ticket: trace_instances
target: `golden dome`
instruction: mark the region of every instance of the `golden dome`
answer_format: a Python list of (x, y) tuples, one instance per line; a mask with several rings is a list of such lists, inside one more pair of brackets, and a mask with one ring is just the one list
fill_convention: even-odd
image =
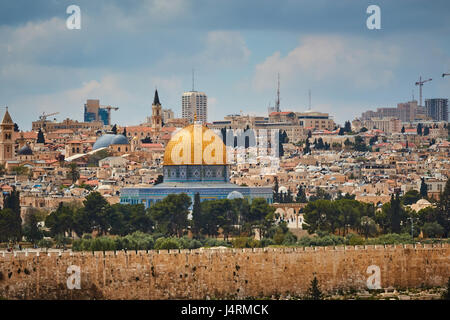
[(165, 149), (164, 160), (163, 165), (226, 165), (226, 148), (221, 138), (210, 129), (199, 124), (192, 124), (182, 129), (175, 134), (168, 143)]

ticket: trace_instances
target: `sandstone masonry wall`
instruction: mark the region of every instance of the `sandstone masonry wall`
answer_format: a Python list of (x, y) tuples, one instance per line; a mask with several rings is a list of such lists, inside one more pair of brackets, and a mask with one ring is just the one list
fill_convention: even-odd
[[(323, 291), (353, 288), (357, 290), (367, 288), (368, 266), (375, 265), (380, 268), (381, 287), (409, 288), (424, 286), (444, 286), (450, 276), (450, 244), (438, 245), (354, 246), (341, 247), (238, 249), (225, 249), (152, 251), (57, 253), (0, 253), (0, 297), (11, 299), (188, 299), (257, 297), (284, 294), (300, 295), (305, 294), (315, 274)], [(81, 289), (69, 289), (67, 283), (70, 274), (66, 271), (70, 265), (80, 266)]]

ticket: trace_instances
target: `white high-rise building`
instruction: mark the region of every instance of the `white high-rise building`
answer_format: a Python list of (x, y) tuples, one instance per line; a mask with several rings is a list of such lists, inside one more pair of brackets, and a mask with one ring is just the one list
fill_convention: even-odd
[(191, 91), (183, 93), (182, 98), (182, 118), (189, 119), (189, 123), (193, 123), (196, 115), (196, 120), (203, 123), (203, 124), (207, 122), (207, 97), (204, 92)]

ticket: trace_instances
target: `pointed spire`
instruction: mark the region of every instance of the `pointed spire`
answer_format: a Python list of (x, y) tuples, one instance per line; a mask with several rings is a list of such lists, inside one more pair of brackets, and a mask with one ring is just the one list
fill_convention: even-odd
[(2, 123), (3, 124), (13, 124), (12, 118), (11, 117), (8, 111), (8, 107), (6, 107), (6, 111), (3, 118)]
[(158, 92), (156, 88), (155, 90), (155, 93), (154, 98), (153, 105), (161, 105), (159, 98)]

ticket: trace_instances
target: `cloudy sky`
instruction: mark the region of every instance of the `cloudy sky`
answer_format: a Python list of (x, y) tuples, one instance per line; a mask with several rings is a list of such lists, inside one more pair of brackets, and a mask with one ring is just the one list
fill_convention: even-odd
[[(283, 110), (302, 111), (308, 109), (308, 89), (312, 90), (312, 109), (331, 113), (339, 124), (358, 116), (362, 111), (396, 104), (418, 96), (418, 89), (414, 84), (420, 75), (434, 80), (424, 86), (424, 97), (450, 97), (450, 77), (441, 78), (443, 72), (450, 73), (450, 0), (408, 0), (384, 1), (346, 0), (99, 0), (92, 1), (60, 0), (0, 0), (0, 107), (8, 105), (12, 116), (21, 129), (28, 130), (41, 113), (59, 112), (58, 121), (67, 117), (83, 120), (83, 106), (86, 99), (100, 99), (101, 104), (118, 106), (120, 110), (113, 113), (112, 121), (121, 125), (139, 124), (150, 115), (154, 89), (158, 88), (163, 107), (172, 109), (180, 117), (182, 93), (191, 89), (191, 71), (195, 68), (196, 79), (195, 90), (207, 92), (209, 100), (209, 121), (221, 120), (226, 114), (243, 112), (258, 115), (266, 115), (268, 104), (275, 105), (277, 72), (281, 76), (281, 106)], [(68, 30), (66, 26), (66, 7), (76, 3), (81, 9), (81, 30)], [(372, 3), (381, 7), (381, 30), (368, 30), (366, 26), (367, 8)]]

